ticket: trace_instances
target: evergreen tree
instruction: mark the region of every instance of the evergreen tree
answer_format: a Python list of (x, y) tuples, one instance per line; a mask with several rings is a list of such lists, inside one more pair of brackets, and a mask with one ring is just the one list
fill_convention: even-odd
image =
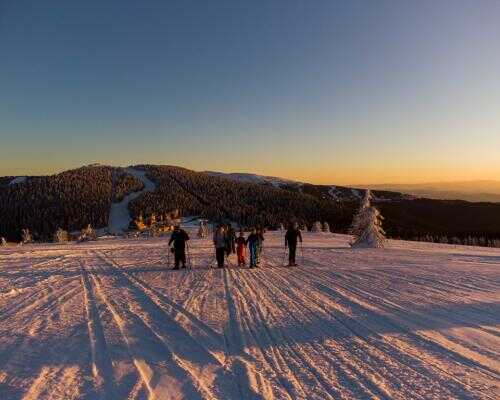
[(321, 222), (317, 221), (313, 224), (311, 231), (317, 233), (318, 233), (322, 231), (322, 226)]
[(83, 228), (78, 239), (78, 242), (91, 241), (97, 240), (97, 235), (95, 231), (91, 226), (89, 223), (88, 225), (84, 230)]
[(360, 222), (360, 217), (363, 213), (363, 211), (371, 206), (370, 202), (371, 198), (371, 189), (370, 191), (369, 189), (365, 191), (365, 194), (357, 213), (354, 217), (353, 221), (349, 230), (349, 234), (356, 236), (360, 234), (361, 232)]
[(54, 237), (54, 242), (59, 243), (64, 243), (69, 241), (69, 237), (68, 232), (64, 230), (61, 228), (60, 228), (55, 232)]
[(28, 244), (33, 242), (33, 239), (31, 234), (29, 230), (30, 229), (23, 229), (22, 232), (22, 244)]
[(370, 193), (368, 190), (358, 213), (355, 217), (353, 223), (353, 230), (355, 238), (351, 245), (352, 247), (359, 248), (365, 247), (368, 248), (379, 248), (383, 247), (386, 241), (385, 233), (382, 227), (383, 218), (378, 209), (370, 205)]

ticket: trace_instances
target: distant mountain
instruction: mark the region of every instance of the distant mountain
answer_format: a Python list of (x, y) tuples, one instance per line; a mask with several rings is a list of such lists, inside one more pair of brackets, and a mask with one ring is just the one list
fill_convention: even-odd
[(480, 181), (439, 182), (436, 183), (416, 184), (392, 184), (370, 185), (358, 185), (361, 187), (376, 190), (391, 190), (406, 193), (417, 197), (424, 198), (447, 200), (464, 200), (474, 202), (500, 202), (500, 181), (484, 180)]
[(250, 173), (227, 173), (211, 171), (204, 171), (207, 175), (230, 179), (241, 182), (259, 184), (266, 184), (271, 185), (276, 187), (280, 187), (284, 185), (302, 185), (302, 182), (275, 177), (259, 175)]
[[(246, 226), (260, 225), (274, 228), (293, 220), (310, 227), (314, 221), (328, 222), (335, 232), (347, 232), (365, 189), (331, 185), (316, 185), (272, 177), (249, 174), (226, 174), (210, 172), (198, 172), (176, 166), (140, 165), (133, 168), (145, 170), (147, 176), (156, 186), (154, 191), (141, 194), (128, 205), (133, 218), (141, 215), (146, 219), (154, 213), (160, 216), (177, 209), (185, 216), (199, 216), (214, 221), (227, 220)], [(80, 229), (90, 223), (95, 228), (107, 228), (112, 203), (120, 200), (128, 193), (142, 190), (143, 184), (128, 173), (125, 168), (93, 165), (49, 176), (20, 178), (12, 177), (0, 177), (0, 236), (5, 236), (12, 240), (19, 240), (21, 228), (29, 228), (37, 239), (49, 240), (58, 227), (68, 230)], [(474, 203), (458, 201), (421, 199), (394, 191), (376, 189), (374, 193), (374, 202), (385, 217), (384, 228), (391, 238), (444, 240), (448, 238), (500, 238), (500, 203)]]
[[(275, 177), (246, 173), (226, 173), (210, 171), (205, 171), (203, 172), (211, 176), (223, 178), (239, 182), (243, 182), (256, 184), (278, 188), (312, 195), (319, 198), (330, 200), (337, 202), (356, 202), (360, 200), (364, 193), (365, 189), (348, 187), (335, 185), (320, 185), (307, 183)], [(376, 202), (385, 202), (405, 200), (411, 200), (413, 197), (409, 195), (405, 195), (399, 192), (382, 189), (373, 191), (373, 200)]]

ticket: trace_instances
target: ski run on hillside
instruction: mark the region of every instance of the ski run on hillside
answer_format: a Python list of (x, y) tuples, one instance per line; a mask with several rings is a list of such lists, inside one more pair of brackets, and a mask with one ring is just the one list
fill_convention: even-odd
[(166, 238), (144, 239), (107, 239), (81, 244), (8, 246), (0, 250), (0, 399), (328, 399), (500, 399), (500, 249), (388, 241), (385, 249), (351, 249), (348, 236), (321, 233), (304, 235), (303, 249), (298, 253), (298, 267), (285, 268), (282, 232), (267, 232), (261, 267), (256, 269), (238, 269), (232, 257), (229, 269), (213, 269), (213, 249), (210, 239), (197, 239), (192, 231), (188, 256), (192, 269), (173, 271)]

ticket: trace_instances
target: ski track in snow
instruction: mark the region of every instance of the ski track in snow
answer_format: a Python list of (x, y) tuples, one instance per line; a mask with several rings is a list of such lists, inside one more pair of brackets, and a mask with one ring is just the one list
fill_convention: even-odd
[(170, 271), (167, 239), (111, 239), (81, 244), (32, 245), (0, 249), (0, 399), (291, 399), (497, 399), (500, 395), (500, 251), (496, 249), (391, 241), (387, 249), (349, 249), (347, 236), (307, 233), (303, 247), (304, 257), (299, 257), (300, 267), (284, 268), (281, 232), (267, 233), (261, 269), (237, 269), (233, 258), (229, 269), (208, 269), (213, 259), (210, 240), (191, 239), (190, 247), (191, 271)]
[(144, 183), (144, 189), (141, 191), (131, 193), (125, 196), (122, 201), (111, 205), (109, 218), (108, 231), (112, 234), (123, 234), (128, 228), (131, 221), (130, 213), (128, 207), (130, 202), (137, 198), (145, 192), (153, 192), (155, 189), (155, 184), (146, 177), (146, 171), (139, 170), (127, 167), (126, 172), (140, 180)]

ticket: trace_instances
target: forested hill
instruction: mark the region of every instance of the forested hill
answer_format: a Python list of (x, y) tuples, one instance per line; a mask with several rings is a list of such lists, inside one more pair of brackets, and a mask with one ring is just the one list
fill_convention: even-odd
[(22, 228), (28, 228), (33, 233), (36, 239), (49, 240), (58, 227), (71, 231), (80, 229), (88, 224), (99, 228), (107, 226), (110, 206), (112, 201), (118, 201), (128, 192), (141, 189), (143, 184), (132, 176), (125, 173), (123, 169), (104, 166), (90, 166), (64, 172), (56, 175), (37, 177), (28, 177), (20, 183), (12, 184), (13, 177), (9, 180), (0, 178), (0, 236), (4, 236), (11, 240), (19, 240)]
[[(259, 224), (268, 227), (276, 227), (292, 219), (309, 226), (316, 220), (328, 222), (335, 232), (346, 232), (363, 191), (335, 186), (280, 184), (246, 182), (212, 174), (192, 171), (181, 167), (144, 165), (134, 167), (147, 171), (147, 176), (157, 185), (154, 192), (142, 194), (129, 205), (132, 216), (142, 215), (146, 218), (153, 213), (164, 214), (178, 208), (183, 215), (197, 215), (213, 220), (231, 220), (246, 226)], [(121, 200), (126, 193), (141, 190), (144, 185), (131, 175), (127, 174), (125, 169), (105, 166), (89, 166), (46, 177), (28, 177), (14, 181), (15, 177), (0, 178), (0, 236), (5, 236), (12, 240), (19, 240), (21, 228), (29, 228), (38, 239), (50, 239), (58, 226), (70, 231), (80, 229), (90, 223), (95, 229), (108, 226), (109, 210), (112, 202)], [(456, 237), (461, 238), (473, 237), (500, 238), (500, 203), (470, 203), (463, 201), (446, 201), (409, 198), (398, 193), (375, 191), (375, 203), (385, 217), (384, 227), (390, 236), (408, 239), (429, 239), (442, 241)]]
[(258, 225), (269, 227), (276, 227), (292, 219), (304, 224), (312, 224), (315, 220), (326, 221), (344, 226), (349, 223), (350, 216), (343, 215), (340, 205), (309, 195), (253, 183), (240, 182), (189, 170), (184, 168), (169, 166), (139, 166), (147, 170), (149, 178), (155, 182), (158, 188), (152, 193), (147, 193), (131, 203), (130, 207), (134, 217), (141, 213), (146, 216), (152, 213), (165, 213), (177, 208), (187, 215), (199, 215), (214, 221), (221, 220), (235, 221), (245, 226)]

